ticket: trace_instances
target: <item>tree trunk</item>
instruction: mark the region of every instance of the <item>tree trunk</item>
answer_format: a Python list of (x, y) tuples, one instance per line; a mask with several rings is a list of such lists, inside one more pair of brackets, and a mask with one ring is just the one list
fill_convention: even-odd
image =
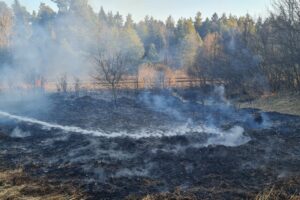
[(117, 96), (116, 87), (115, 83), (112, 83), (112, 89), (113, 97), (113, 101), (116, 108), (117, 106)]

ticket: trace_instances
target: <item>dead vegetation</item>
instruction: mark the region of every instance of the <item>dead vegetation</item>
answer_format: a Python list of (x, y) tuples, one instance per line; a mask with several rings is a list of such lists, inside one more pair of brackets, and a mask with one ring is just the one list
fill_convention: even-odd
[(18, 170), (4, 171), (0, 171), (0, 199), (5, 200), (78, 200), (85, 199), (82, 193), (74, 187), (70, 186), (51, 183), (42, 179), (35, 180), (32, 178), (26, 175), (22, 169), (16, 169)]
[[(265, 189), (257, 195), (249, 193), (249, 199), (260, 200), (300, 200), (300, 181), (299, 177), (289, 179), (280, 181), (274, 185)], [(188, 192), (181, 191), (179, 188), (172, 193), (163, 193), (152, 195), (148, 195), (142, 198), (142, 200), (186, 200), (207, 199), (215, 199), (219, 192), (223, 190), (220, 188), (216, 190), (214, 188), (207, 190), (202, 190), (205, 188), (196, 188)], [(215, 194), (214, 197), (205, 195), (201, 195), (201, 197), (197, 196), (192, 193), (196, 192), (197, 194), (197, 190), (204, 192), (204, 191), (208, 194)], [(129, 198), (131, 200), (135, 198)], [(231, 192), (234, 192), (234, 188), (233, 190)]]
[(238, 106), (241, 108), (255, 108), (270, 112), (277, 112), (287, 114), (296, 115), (300, 115), (300, 103), (299, 98), (300, 100), (300, 94), (290, 93), (279, 93), (281, 94), (276, 94), (265, 96), (262, 97), (253, 101), (249, 101), (242, 103)]
[(162, 193), (150, 195), (147, 195), (141, 198), (137, 197), (136, 198), (132, 196), (127, 198), (127, 200), (135, 200), (139, 199), (144, 200), (196, 200), (198, 199), (194, 194), (180, 190), (180, 188), (178, 188), (172, 193)]
[(300, 181), (299, 177), (296, 177), (291, 179), (283, 181), (282, 181), (276, 184), (271, 187), (266, 189), (262, 192), (256, 196), (255, 200), (279, 200), (283, 199), (288, 200), (300, 200)]

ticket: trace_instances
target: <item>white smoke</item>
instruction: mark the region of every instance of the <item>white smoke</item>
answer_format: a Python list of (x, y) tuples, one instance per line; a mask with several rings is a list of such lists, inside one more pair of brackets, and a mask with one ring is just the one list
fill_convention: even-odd
[(230, 146), (232, 147), (241, 145), (246, 143), (250, 141), (250, 138), (244, 136), (244, 130), (243, 128), (239, 126), (236, 126), (227, 131), (222, 131), (218, 130), (216, 131), (214, 136), (209, 138), (206, 144), (207, 146), (210, 145), (219, 145)]
[(238, 146), (247, 143), (250, 139), (243, 135), (244, 131), (243, 127), (236, 126), (229, 130), (225, 131), (214, 127), (200, 126), (192, 126), (188, 123), (184, 125), (171, 128), (169, 127), (150, 129), (139, 130), (132, 133), (129, 133), (125, 131), (113, 132), (108, 133), (101, 130), (89, 130), (83, 129), (79, 127), (73, 126), (64, 126), (50, 123), (31, 118), (14, 115), (6, 112), (0, 111), (0, 115), (3, 117), (18, 121), (42, 126), (42, 128), (47, 129), (58, 129), (64, 132), (69, 133), (76, 133), (101, 137), (113, 138), (122, 137), (129, 137), (134, 139), (149, 138), (153, 137), (156, 138), (167, 137), (171, 137), (190, 134), (195, 133), (200, 134), (202, 133), (209, 134), (212, 136), (204, 146), (213, 145)]
[(29, 137), (32, 135), (30, 134), (32, 133), (23, 131), (18, 127), (17, 127), (11, 132), (10, 136), (14, 138), (24, 138)]
[(220, 101), (227, 104), (228, 105), (230, 105), (230, 103), (226, 98), (226, 93), (224, 85), (219, 85), (221, 86), (216, 86), (215, 85), (214, 92), (218, 99)]

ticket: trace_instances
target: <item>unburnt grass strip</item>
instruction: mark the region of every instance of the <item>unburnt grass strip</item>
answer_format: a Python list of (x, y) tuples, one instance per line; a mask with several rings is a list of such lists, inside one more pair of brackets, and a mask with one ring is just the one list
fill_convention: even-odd
[(35, 179), (26, 174), (22, 169), (16, 169), (12, 170), (0, 171), (0, 199), (11, 200), (77, 200), (86, 199), (82, 192), (74, 187), (70, 185), (63, 185), (51, 183), (43, 178)]

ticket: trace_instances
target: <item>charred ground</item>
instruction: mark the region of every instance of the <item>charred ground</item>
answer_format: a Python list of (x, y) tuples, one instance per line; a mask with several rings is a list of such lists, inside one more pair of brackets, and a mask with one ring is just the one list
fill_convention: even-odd
[[(47, 109), (37, 109), (33, 112), (31, 107), (10, 106), (8, 111), (14, 114), (30, 116), (45, 121), (65, 125), (75, 125), (82, 128), (112, 132), (126, 132), (127, 136), (110, 138), (67, 132), (53, 128), (49, 129), (33, 124), (1, 119), (0, 150), (0, 167), (2, 171), (22, 168), (25, 173), (34, 179), (42, 179), (59, 184), (71, 186), (82, 192), (87, 199), (142, 199), (143, 197), (151, 199), (171, 198), (204, 199), (252, 199), (266, 188), (270, 188), (274, 185), (286, 185), (286, 195), (299, 195), (300, 184), (295, 177), (299, 177), (300, 155), (300, 118), (295, 116), (272, 113), (261, 113), (263, 120), (262, 124), (253, 114), (260, 111), (249, 109), (237, 110), (218, 96), (201, 99), (192, 92), (174, 91), (155, 92), (151, 91), (121, 96), (117, 109), (110, 101), (101, 99), (101, 95), (96, 93), (79, 97), (68, 95), (50, 95)], [(222, 137), (193, 128), (199, 125), (215, 126), (225, 134), (236, 126), (244, 127), (244, 134), (233, 138), (235, 142), (229, 142)], [(163, 133), (159, 137), (146, 137), (136, 138), (129, 136), (133, 132), (146, 135), (154, 131)], [(179, 134), (170, 136), (164, 133), (178, 130)]]

